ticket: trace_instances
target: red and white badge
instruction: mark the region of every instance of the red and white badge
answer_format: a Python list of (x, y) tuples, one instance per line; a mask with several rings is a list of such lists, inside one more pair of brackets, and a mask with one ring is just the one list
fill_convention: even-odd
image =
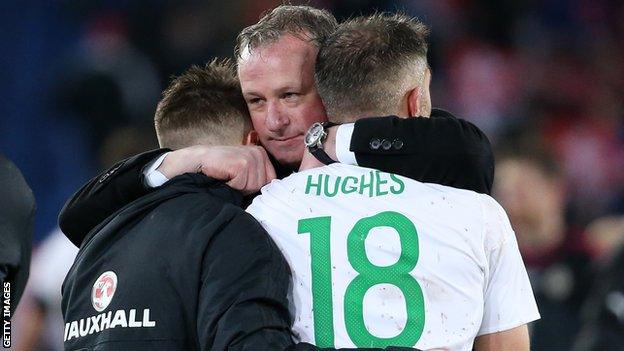
[(108, 271), (101, 274), (98, 279), (94, 283), (91, 295), (92, 304), (94, 308), (97, 312), (101, 312), (107, 308), (111, 301), (113, 297), (117, 287), (117, 275), (112, 271)]

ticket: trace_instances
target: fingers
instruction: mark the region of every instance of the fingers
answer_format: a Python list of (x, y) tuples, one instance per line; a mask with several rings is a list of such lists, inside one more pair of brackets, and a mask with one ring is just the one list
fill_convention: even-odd
[(266, 180), (266, 184), (277, 178), (276, 173), (276, 172), (272, 163), (270, 160), (266, 151), (264, 148), (260, 148), (261, 154), (262, 152), (265, 168)]
[(232, 148), (228, 158), (222, 160), (220, 167), (228, 168), (227, 175), (228, 173), (227, 185), (246, 194), (252, 194), (258, 191), (263, 186), (275, 178), (275, 171), (265, 150), (258, 146), (241, 146)]
[(256, 192), (265, 184), (266, 184), (265, 180), (266, 176), (265, 175), (264, 166), (262, 163), (262, 155), (258, 146), (250, 146), (249, 149), (251, 158), (248, 171), (249, 173), (249, 180), (246, 187), (242, 190), (244, 194), (250, 194)]
[(200, 170), (203, 174), (216, 179), (225, 181), (227, 185), (246, 194), (251, 194), (256, 192), (263, 186), (272, 180), (276, 178), (276, 173), (266, 152), (262, 147), (256, 146), (216, 146), (202, 149), (202, 153), (200, 165)]
[(240, 169), (241, 173), (247, 172), (247, 181), (244, 187), (240, 190), (245, 194), (251, 194), (257, 192), (261, 187), (265, 185), (273, 179), (275, 179), (275, 172), (266, 152), (263, 148), (256, 146), (248, 147), (249, 154), (248, 164), (246, 165), (246, 169)]
[(245, 193), (247, 188), (257, 181), (257, 175), (251, 171), (254, 167), (249, 163), (253, 163), (253, 157), (251, 157), (247, 151), (241, 150), (237, 155), (233, 155), (222, 163), (219, 165), (226, 169), (225, 173), (229, 179), (226, 184), (234, 189), (241, 191)]
[(160, 172), (169, 179), (182, 174), (187, 173), (197, 172), (201, 164), (203, 155), (202, 152), (207, 147), (197, 146), (192, 146), (169, 152), (157, 169)]

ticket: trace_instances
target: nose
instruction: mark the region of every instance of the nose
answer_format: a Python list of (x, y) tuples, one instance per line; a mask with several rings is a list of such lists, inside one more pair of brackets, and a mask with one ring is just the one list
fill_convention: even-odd
[(267, 129), (273, 132), (280, 132), (288, 125), (290, 121), (287, 115), (283, 110), (282, 106), (277, 102), (269, 102), (267, 108), (267, 114), (265, 122)]

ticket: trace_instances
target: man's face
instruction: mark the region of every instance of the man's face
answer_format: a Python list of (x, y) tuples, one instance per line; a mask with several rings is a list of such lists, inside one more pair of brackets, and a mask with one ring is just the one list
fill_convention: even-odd
[(303, 41), (290, 35), (285, 35), (277, 42), (254, 49), (251, 53), (244, 52), (238, 63), (238, 73), (244, 97), (248, 106), (254, 128), (257, 132), (261, 143), (269, 153), (273, 155), (280, 164), (294, 168), (298, 167), (301, 161), (304, 149), (303, 137), (308, 128), (315, 122), (327, 120), (325, 109), (316, 90), (314, 79), (314, 65), (318, 49), (311, 43)]
[(526, 249), (543, 242), (544, 238), (536, 237), (543, 233), (550, 234), (550, 232), (541, 230), (548, 221), (562, 216), (565, 209), (565, 199), (562, 181), (558, 178), (551, 179), (538, 167), (534, 161), (523, 159), (510, 158), (496, 163), (495, 185), (494, 192), (497, 199), (507, 212), (516, 232), (521, 249)]

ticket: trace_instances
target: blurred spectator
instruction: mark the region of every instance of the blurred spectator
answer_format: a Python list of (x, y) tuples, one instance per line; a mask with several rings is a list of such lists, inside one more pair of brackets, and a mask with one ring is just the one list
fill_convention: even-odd
[(614, 257), (620, 248), (624, 246), (624, 217), (620, 216), (606, 216), (593, 221), (587, 228), (584, 235), (586, 241), (598, 264), (604, 266), (613, 261)]
[(597, 277), (588, 300), (583, 309), (583, 326), (580, 333), (577, 337), (573, 351), (620, 351), (624, 342), (624, 217), (605, 217), (597, 220), (589, 226), (586, 234), (600, 260), (600, 264)]
[[(32, 245), (32, 228), (36, 205), (32, 192), (18, 168), (8, 159), (0, 153), (0, 200), (2, 204), (0, 208), (0, 284), (3, 293), (1, 303), (3, 318), (3, 328), (7, 327), (6, 322), (11, 320), (25, 287), (29, 274), (29, 267)], [(8, 305), (4, 304), (8, 301)]]
[(103, 138), (113, 129), (127, 123), (151, 125), (151, 118), (160, 94), (160, 80), (157, 71), (148, 57), (132, 45), (128, 38), (127, 26), (120, 13), (104, 13), (88, 21), (86, 30), (79, 43), (71, 53), (61, 69), (57, 95), (59, 112), (67, 117), (72, 117), (86, 128), (95, 142), (93, 150), (97, 150)]
[(568, 226), (565, 219), (565, 182), (557, 165), (548, 155), (533, 147), (524, 145), (516, 147), (515, 151), (501, 155), (498, 159), (494, 187), (495, 196), (507, 211), (518, 240), (518, 244), (526, 265), (542, 318), (532, 325), (531, 336), (532, 351), (569, 351), (574, 337), (580, 327), (579, 309), (587, 294), (587, 289), (591, 274), (590, 260), (578, 231)]
[(59, 351), (63, 349), (63, 334), (64, 328), (63, 317), (61, 313), (61, 285), (73, 263), (78, 250), (64, 235), (58, 228), (44, 240), (34, 253), (31, 266), (31, 277), (27, 286), (23, 307), (19, 312), (19, 337), (16, 338), (14, 351), (31, 351), (35, 350), (48, 351)]
[(624, 216), (607, 216), (596, 220), (589, 225), (585, 233), (586, 240), (595, 256), (597, 277), (582, 312), (583, 325), (580, 334), (577, 336), (574, 351), (600, 351), (619, 350), (624, 343)]

